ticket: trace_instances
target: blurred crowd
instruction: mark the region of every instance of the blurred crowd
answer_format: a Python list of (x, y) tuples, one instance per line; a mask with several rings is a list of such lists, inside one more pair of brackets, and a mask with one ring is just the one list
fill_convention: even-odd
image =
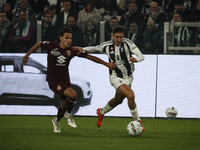
[[(200, 22), (200, 0), (54, 0), (57, 1), (53, 6), (48, 0), (1, 0), (0, 5), (0, 53), (24, 53), (28, 51), (31, 46), (37, 42), (37, 37), (40, 36), (42, 41), (52, 41), (59, 40), (59, 31), (62, 27), (67, 26), (71, 28), (73, 32), (72, 44), (76, 46), (89, 46), (98, 45), (100, 42), (100, 21), (105, 21), (105, 41), (111, 40), (112, 28), (119, 24), (125, 27), (125, 36), (136, 44), (144, 54), (163, 54), (164, 40), (164, 22)], [(180, 47), (185, 46), (200, 47), (200, 27), (176, 27), (174, 30), (174, 45)], [(41, 35), (37, 35), (37, 21), (41, 21)], [(184, 52), (185, 53), (192, 53), (190, 52)]]

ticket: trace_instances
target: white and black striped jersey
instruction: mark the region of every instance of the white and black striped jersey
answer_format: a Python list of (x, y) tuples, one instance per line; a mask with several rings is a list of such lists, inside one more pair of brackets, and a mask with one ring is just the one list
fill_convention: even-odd
[(132, 75), (132, 73), (134, 70), (134, 64), (131, 63), (130, 58), (133, 55), (131, 54), (135, 54), (137, 57), (137, 62), (143, 61), (144, 59), (144, 57), (138, 48), (133, 42), (126, 38), (124, 38), (121, 45), (119, 46), (114, 45), (112, 40), (110, 41), (104, 42), (100, 44), (101, 45), (87, 47), (83, 48), (84, 51), (89, 52), (102, 52), (106, 53), (109, 58), (109, 62), (114, 62), (116, 66), (115, 70), (110, 70), (110, 75), (115, 75), (121, 78), (128, 78), (128, 76)]

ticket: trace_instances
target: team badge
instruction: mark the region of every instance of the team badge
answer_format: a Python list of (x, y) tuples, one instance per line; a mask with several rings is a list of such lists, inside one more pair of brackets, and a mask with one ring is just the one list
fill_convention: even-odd
[(67, 50), (66, 53), (68, 57), (71, 55), (71, 51)]
[(57, 91), (61, 91), (62, 89), (62, 88), (59, 84), (57, 87)]
[(113, 51), (114, 49), (112, 45), (110, 48), (110, 51)]

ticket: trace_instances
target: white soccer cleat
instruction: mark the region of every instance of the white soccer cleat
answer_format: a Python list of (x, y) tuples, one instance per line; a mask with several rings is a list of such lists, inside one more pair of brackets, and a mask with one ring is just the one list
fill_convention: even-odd
[(53, 118), (52, 120), (52, 124), (54, 128), (54, 133), (60, 133), (61, 132), (60, 127), (60, 123), (56, 121), (56, 118)]
[(78, 127), (77, 126), (73, 118), (71, 113), (66, 112), (64, 115), (64, 117), (67, 121), (67, 122), (69, 125), (70, 126), (74, 128)]

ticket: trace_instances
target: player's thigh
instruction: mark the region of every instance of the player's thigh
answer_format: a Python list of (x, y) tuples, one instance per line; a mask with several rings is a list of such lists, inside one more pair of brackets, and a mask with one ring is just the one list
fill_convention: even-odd
[(115, 96), (115, 98), (114, 98), (116, 102), (121, 103), (122, 103), (124, 99), (126, 96), (117, 90)]
[(128, 85), (124, 84), (123, 84), (119, 86), (118, 91), (124, 95), (129, 99), (134, 99), (135, 97), (135, 95), (133, 91)]
[(77, 94), (75, 90), (74, 90), (70, 87), (69, 86), (66, 90), (65, 88), (64, 95), (70, 99), (75, 100), (77, 96)]

